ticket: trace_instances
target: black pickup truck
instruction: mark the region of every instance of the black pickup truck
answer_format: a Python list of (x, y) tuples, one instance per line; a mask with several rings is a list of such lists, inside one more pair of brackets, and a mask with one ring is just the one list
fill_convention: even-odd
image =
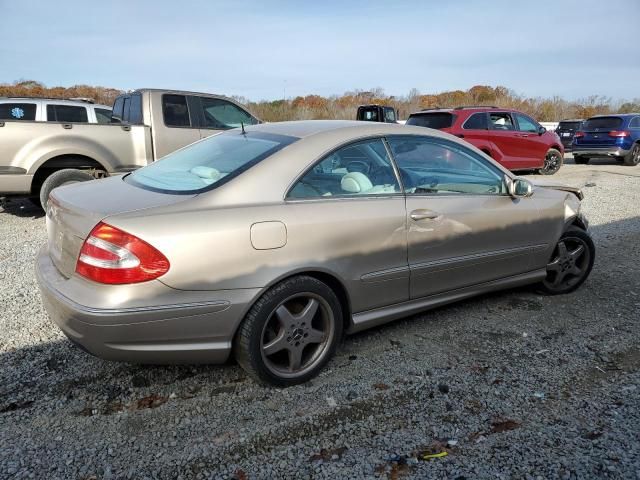
[(389, 123), (398, 123), (398, 117), (395, 108), (389, 106), (375, 104), (363, 105), (358, 107), (356, 120), (365, 121)]

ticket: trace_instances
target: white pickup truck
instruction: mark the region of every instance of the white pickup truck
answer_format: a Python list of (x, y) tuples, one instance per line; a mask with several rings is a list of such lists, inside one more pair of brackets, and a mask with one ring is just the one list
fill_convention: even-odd
[(109, 124), (104, 124), (8, 119), (0, 119), (0, 196), (28, 196), (45, 207), (50, 191), (59, 185), (128, 172), (145, 165), (178, 149), (222, 130), (259, 123), (258, 119), (233, 100), (222, 96), (194, 92), (148, 89), (141, 89), (116, 97)]

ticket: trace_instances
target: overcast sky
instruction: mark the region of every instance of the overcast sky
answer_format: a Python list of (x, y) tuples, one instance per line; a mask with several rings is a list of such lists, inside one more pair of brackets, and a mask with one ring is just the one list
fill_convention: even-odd
[(0, 0), (0, 83), (24, 79), (40, 80), (48, 86), (69, 86), (80, 83), (130, 89), (149, 87), (185, 89), (244, 96), (253, 100), (283, 98), (314, 93), (323, 95), (340, 94), (348, 90), (381, 87), (389, 94), (406, 95), (412, 87), (426, 93), (469, 88), (475, 84), (504, 85), (526, 96), (563, 96), (571, 100), (595, 94), (628, 99), (640, 97), (640, 0), (592, 0), (412, 1), (320, 0), (311, 2), (234, 0), (230, 1), (62, 1)]

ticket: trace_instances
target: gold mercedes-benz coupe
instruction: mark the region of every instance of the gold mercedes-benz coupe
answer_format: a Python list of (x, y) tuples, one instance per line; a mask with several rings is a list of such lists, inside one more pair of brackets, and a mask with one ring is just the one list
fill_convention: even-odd
[(184, 148), (128, 175), (61, 187), (52, 192), (47, 213), (48, 244), (39, 252), (36, 268), (45, 308), (64, 333), (85, 350), (104, 359), (150, 363), (220, 363), (233, 354), (242, 367), (262, 382), (283, 386), (303, 382), (317, 374), (330, 359), (343, 333), (351, 333), (450, 302), (499, 289), (534, 283), (549, 294), (568, 293), (582, 284), (590, 273), (596, 253), (580, 208), (581, 191), (560, 185), (539, 186), (514, 176), (476, 148), (448, 134), (420, 127), (345, 121), (302, 121), (258, 125), (224, 132)]

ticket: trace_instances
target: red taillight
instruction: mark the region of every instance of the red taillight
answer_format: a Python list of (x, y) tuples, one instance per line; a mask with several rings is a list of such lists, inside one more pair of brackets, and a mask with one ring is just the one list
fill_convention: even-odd
[(575, 131), (574, 138), (581, 138), (585, 136), (585, 133), (581, 131), (577, 131), (576, 133)]
[(609, 132), (609, 136), (612, 137), (620, 138), (623, 137), (628, 137), (630, 136), (630, 132), (628, 131), (622, 131), (614, 130)]
[(151, 245), (132, 235), (107, 224), (100, 222), (92, 230), (82, 246), (76, 266), (76, 272), (82, 276), (99, 283), (110, 284), (124, 284), (144, 282), (157, 278), (168, 271), (170, 264), (166, 257)]

